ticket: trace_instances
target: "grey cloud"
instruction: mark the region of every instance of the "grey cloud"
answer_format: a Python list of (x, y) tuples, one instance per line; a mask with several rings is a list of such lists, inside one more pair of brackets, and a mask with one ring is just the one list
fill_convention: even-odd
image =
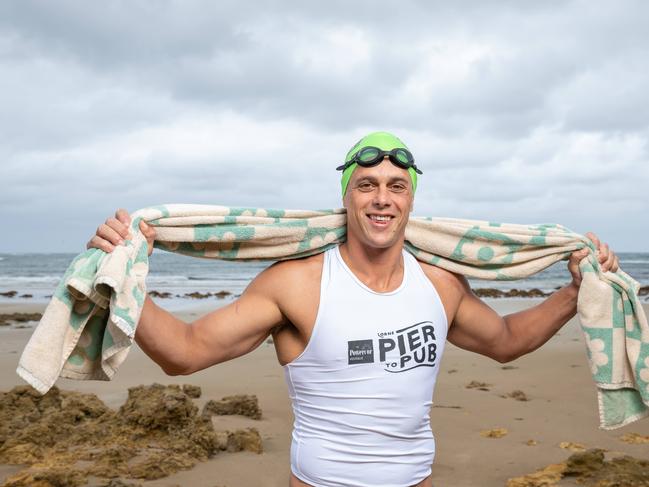
[[(547, 108), (545, 99), (562, 83), (568, 82), (597, 56), (606, 60), (637, 41), (647, 44), (635, 30), (605, 23), (605, 14), (591, 8), (578, 24), (561, 19), (566, 10), (572, 14), (584, 5), (573, 1), (557, 11), (557, 4), (532, 7), (508, 3), (496, 4), (490, 22), (480, 22), (487, 9), (478, 2), (460, 12), (441, 3), (431, 4), (404, 2), (396, 9), (365, 4), (333, 3), (326, 7), (262, 3), (246, 10), (233, 3), (192, 3), (164, 8), (140, 1), (127, 9), (118, 3), (102, 7), (72, 3), (53, 6), (47, 3), (5, 4), (3, 17), (11, 21), (9, 31), (34, 47), (34, 57), (43, 52), (77, 62), (88, 71), (107, 74), (116, 82), (132, 86), (134, 91), (153, 90), (160, 98), (173, 97), (178, 103), (213, 104), (216, 109), (228, 106), (257, 117), (295, 117), (326, 129), (368, 124), (388, 117), (402, 127), (413, 128), (425, 122), (432, 129), (451, 134), (471, 130), (508, 138), (522, 136), (540, 124), (554, 123), (561, 114)], [(401, 110), (396, 98), (421, 59), (413, 47), (425, 39), (444, 39), (449, 34), (489, 46), (518, 49), (526, 40), (530, 44), (511, 59), (483, 59), (472, 67), (472, 73), (460, 84), (447, 86), (428, 103), (413, 103)], [(342, 65), (345, 74), (308, 73), (294, 57), (294, 48), (302, 45), (306, 35), (345, 25), (360, 29), (371, 43), (370, 58), (364, 67)], [(307, 56), (320, 57), (324, 52), (307, 50)], [(638, 17), (630, 11), (621, 21)], [(601, 44), (601, 50), (591, 49), (591, 43)], [(254, 35), (255, 29), (263, 29), (264, 36)], [(613, 41), (604, 43), (602, 33)]]
[[(380, 128), (397, 132), (409, 143), (424, 173), (417, 198), (418, 213), (506, 220), (593, 221), (594, 210), (618, 224), (620, 208), (628, 209), (627, 233), (639, 241), (649, 235), (632, 222), (649, 208), (643, 193), (649, 179), (647, 146), (649, 106), (644, 92), (649, 76), (645, 60), (649, 39), (644, 34), (649, 6), (640, 0), (593, 4), (585, 1), (521, 2), (341, 2), (326, 2), (112, 2), (103, 4), (75, 2), (4, 2), (0, 4), (0, 177), (0, 218), (28, 230), (45, 224), (57, 236), (56, 223), (42, 222), (44, 214), (75, 215), (74, 231), (59, 238), (61, 249), (97, 226), (118, 205), (132, 209), (164, 202), (224, 203), (254, 206), (331, 207), (340, 205), (335, 164), (362, 132)], [(267, 134), (259, 128), (252, 141), (231, 132), (221, 134), (211, 117), (225, 119), (230, 116), (270, 128)], [(205, 150), (189, 150), (188, 132), (203, 123), (217, 128)], [(584, 133), (600, 141), (583, 147), (573, 142)], [(24, 244), (14, 240), (1, 244), (16, 249)], [(274, 137), (286, 137), (282, 144), (267, 143)]]
[(65, 58), (77, 58), (84, 64), (90, 64), (98, 69), (106, 71), (130, 65), (145, 66), (184, 56), (210, 56), (220, 44), (235, 46), (245, 40), (237, 36), (233, 27), (238, 19), (248, 13), (242, 8), (235, 8), (236, 2), (190, 2), (178, 4), (138, 1), (132, 2), (118, 1), (99, 4), (73, 1), (50, 2), (42, 1), (22, 2), (4, 2), (0, 8), (0, 17), (5, 30), (13, 34), (32, 48), (35, 53)]

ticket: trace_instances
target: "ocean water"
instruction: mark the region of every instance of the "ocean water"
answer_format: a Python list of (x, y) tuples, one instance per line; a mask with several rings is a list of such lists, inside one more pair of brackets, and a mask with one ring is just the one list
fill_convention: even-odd
[[(271, 263), (265, 262), (232, 262), (188, 257), (156, 250), (152, 256), (150, 263), (150, 272), (147, 278), (147, 289), (170, 293), (175, 297), (156, 301), (170, 304), (172, 310), (197, 301), (183, 295), (196, 291), (203, 293), (225, 291), (232, 293), (231, 299), (242, 293), (253, 278)], [(59, 253), (45, 254), (26, 253), (16, 254), (0, 253), (0, 293), (14, 290), (18, 295), (12, 298), (0, 296), (0, 302), (47, 302), (50, 296), (70, 263), (76, 254)], [(566, 261), (561, 261), (532, 277), (514, 281), (498, 281), (470, 280), (472, 288), (527, 289), (537, 288), (549, 292), (568, 283), (570, 279)], [(620, 267), (644, 286), (649, 285), (649, 253), (619, 253)], [(32, 295), (28, 298), (22, 295)]]

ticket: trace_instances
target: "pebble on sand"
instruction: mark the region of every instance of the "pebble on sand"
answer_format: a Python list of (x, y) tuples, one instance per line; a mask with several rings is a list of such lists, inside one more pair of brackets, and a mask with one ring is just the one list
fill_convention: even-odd
[(482, 382), (473, 380), (471, 382), (465, 385), (465, 388), (470, 389), (476, 389), (484, 391), (490, 391), (489, 387), (493, 385)]
[(622, 487), (649, 487), (649, 461), (638, 459), (625, 455), (605, 460), (604, 449), (590, 449), (583, 452), (573, 453), (565, 462), (550, 465), (533, 473), (520, 477), (509, 479), (506, 485), (508, 487), (549, 487), (558, 486), (563, 477), (571, 477), (576, 484), (591, 487), (617, 486)]
[(480, 435), (487, 438), (501, 438), (507, 435), (508, 434), (508, 430), (504, 428), (496, 428), (494, 429), (484, 430), (480, 432)]
[(646, 436), (635, 433), (628, 433), (618, 438), (623, 442), (631, 444), (649, 444), (649, 436)]
[(526, 392), (524, 392), (520, 390), (515, 390), (513, 391), (503, 395), (501, 395), (501, 397), (506, 398), (512, 398), (518, 401), (522, 401), (524, 402), (529, 401), (529, 399), (525, 393)]
[(566, 449), (575, 452), (579, 452), (586, 451), (586, 446), (580, 443), (574, 442), (565, 441), (560, 443), (559, 442), (559, 447), (563, 449)]

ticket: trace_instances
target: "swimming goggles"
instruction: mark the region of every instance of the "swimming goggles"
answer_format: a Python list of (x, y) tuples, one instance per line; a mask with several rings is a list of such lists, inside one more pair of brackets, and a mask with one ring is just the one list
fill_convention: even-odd
[(335, 169), (337, 170), (344, 170), (355, 163), (363, 167), (371, 167), (379, 164), (387, 155), (393, 164), (404, 169), (408, 169), (412, 168), (417, 174), (424, 174), (416, 166), (412, 153), (408, 150), (403, 148), (396, 148), (389, 151), (385, 151), (376, 147), (368, 146), (358, 151), (351, 159)]

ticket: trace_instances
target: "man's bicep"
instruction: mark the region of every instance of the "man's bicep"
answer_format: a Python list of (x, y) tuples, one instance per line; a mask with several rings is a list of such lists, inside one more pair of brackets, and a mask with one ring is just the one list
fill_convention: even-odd
[(459, 347), (471, 351), (499, 360), (501, 352), (499, 345), (506, 342), (506, 337), (508, 330), (504, 319), (492, 308), (473, 293), (466, 279), (462, 277), (463, 294), (448, 334), (448, 341)]
[(198, 319), (191, 324), (189, 333), (194, 355), (192, 369), (200, 370), (215, 364), (238, 357), (253, 350), (269, 336), (273, 328), (283, 323), (284, 318), (274, 296), (273, 289), (277, 285), (273, 283), (273, 272), (266, 274), (262, 273), (254, 280), (237, 300)]

